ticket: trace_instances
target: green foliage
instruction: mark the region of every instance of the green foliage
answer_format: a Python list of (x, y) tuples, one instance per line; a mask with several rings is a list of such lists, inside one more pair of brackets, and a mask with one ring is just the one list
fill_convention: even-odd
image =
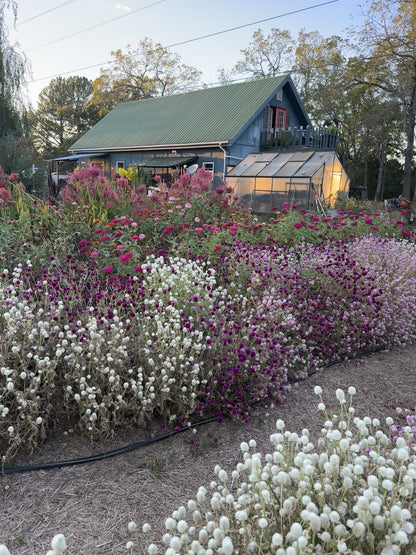
[(32, 138), (34, 143), (43, 157), (52, 157), (65, 154), (70, 145), (98, 121), (99, 117), (97, 109), (90, 103), (93, 92), (92, 82), (84, 77), (72, 76), (67, 78), (59, 77), (52, 80), (49, 85), (40, 92), (37, 110), (29, 114)]
[(201, 74), (198, 70), (181, 62), (180, 56), (171, 52), (159, 43), (153, 44), (152, 39), (146, 38), (140, 41), (136, 49), (128, 47), (126, 53), (120, 49), (112, 53), (114, 60), (110, 69), (101, 69), (100, 76), (93, 82), (94, 92), (91, 104), (97, 109), (101, 117), (107, 113), (119, 103), (172, 94), (180, 92), (185, 88), (197, 83)]

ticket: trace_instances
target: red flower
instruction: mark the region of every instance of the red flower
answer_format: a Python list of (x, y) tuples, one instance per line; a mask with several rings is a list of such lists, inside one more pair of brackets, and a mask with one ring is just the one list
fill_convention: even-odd
[(105, 274), (110, 274), (114, 271), (113, 270), (112, 266), (105, 266), (103, 270)]
[(296, 222), (294, 223), (294, 227), (298, 229), (302, 228), (303, 224), (301, 221)]

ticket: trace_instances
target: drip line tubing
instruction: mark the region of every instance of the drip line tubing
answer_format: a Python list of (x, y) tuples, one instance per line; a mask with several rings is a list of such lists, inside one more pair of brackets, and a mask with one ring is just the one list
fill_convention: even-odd
[[(1, 474), (11, 474), (66, 467), (101, 460), (138, 449), (158, 442), (164, 440), (191, 429), (218, 420), (218, 415), (203, 420), (197, 421), (188, 425), (171, 431), (163, 435), (127, 445), (110, 451), (82, 458), (62, 461), (17, 467), (3, 468)], [(336, 364), (364, 356), (370, 355), (385, 349), (386, 345), (369, 351), (358, 353), (347, 359), (343, 359), (335, 360), (323, 366), (322, 368), (327, 368)], [(314, 375), (320, 371), (316, 369), (307, 374), (307, 377)], [(254, 400), (248, 404), (253, 406), (261, 402), (260, 400)], [(287, 383), (295, 383), (303, 380), (297, 379)]]

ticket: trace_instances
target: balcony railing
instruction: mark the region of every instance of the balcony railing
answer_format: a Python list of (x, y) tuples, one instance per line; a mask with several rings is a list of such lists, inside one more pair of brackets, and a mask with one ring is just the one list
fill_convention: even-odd
[(336, 150), (337, 147), (338, 135), (336, 131), (329, 131), (325, 129), (308, 126), (305, 128), (290, 128), (286, 130), (281, 129), (263, 130), (260, 134), (260, 150), (271, 150), (275, 151), (282, 150), (293, 150), (306, 149), (319, 151), (320, 150)]

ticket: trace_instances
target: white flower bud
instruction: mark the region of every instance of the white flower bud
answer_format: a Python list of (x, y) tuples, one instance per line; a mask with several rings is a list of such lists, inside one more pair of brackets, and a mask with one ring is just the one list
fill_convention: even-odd
[(59, 551), (63, 552), (66, 548), (66, 540), (64, 535), (62, 534), (58, 534), (53, 537), (51, 544), (52, 549), (59, 552)]

